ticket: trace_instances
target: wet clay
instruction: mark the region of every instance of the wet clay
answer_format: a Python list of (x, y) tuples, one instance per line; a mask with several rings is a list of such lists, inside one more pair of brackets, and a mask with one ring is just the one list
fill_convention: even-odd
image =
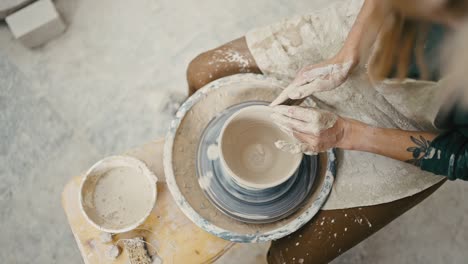
[(308, 134), (317, 135), (326, 130), (332, 127), (337, 121), (337, 117), (334, 113), (316, 108), (306, 108), (298, 106), (287, 106), (281, 105), (273, 107), (275, 114), (272, 115), (273, 120), (281, 127), (292, 133), (292, 131), (297, 131)]
[(100, 177), (96, 185), (94, 195), (94, 203), (97, 213), (101, 216), (102, 224), (115, 227), (123, 227), (132, 224), (137, 221), (152, 207), (151, 190), (146, 177), (131, 177), (138, 173), (135, 169), (126, 167), (120, 167), (109, 171)]
[(283, 151), (288, 152), (294, 154), (300, 153), (307, 152), (307, 144), (303, 143), (293, 142), (288, 142), (283, 140), (279, 140), (275, 142), (275, 146), (279, 149)]
[(279, 140), (285, 141), (293, 139), (273, 123), (271, 119), (271, 109), (265, 106), (250, 106), (239, 111), (227, 124), (221, 136), (221, 148), (222, 154), (225, 164), (231, 171), (235, 179), (241, 181), (239, 183), (248, 187), (269, 187), (274, 186), (283, 182), (293, 174), (299, 165), (302, 157), (301, 152), (293, 154), (282, 151), (275, 147), (275, 142)]
[[(337, 122), (337, 116), (333, 113), (314, 108), (305, 108), (298, 106), (287, 106), (281, 105), (273, 107), (274, 113), (272, 117), (276, 124), (284, 131), (291, 135), (293, 134), (293, 131), (297, 131), (308, 134), (317, 135), (330, 128)], [(303, 152), (310, 155), (318, 153), (310, 151), (309, 145), (296, 141), (291, 142), (279, 141), (275, 142), (276, 147), (284, 151), (292, 153), (298, 153)]]

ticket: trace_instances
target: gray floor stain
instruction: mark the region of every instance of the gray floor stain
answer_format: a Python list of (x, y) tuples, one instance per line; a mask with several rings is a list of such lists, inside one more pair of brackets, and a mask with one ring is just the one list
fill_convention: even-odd
[[(60, 194), (66, 182), (105, 156), (119, 153), (164, 135), (177, 106), (183, 100), (186, 93), (185, 69), (190, 59), (201, 52), (243, 35), (249, 28), (268, 24), (287, 16), (312, 11), (324, 5), (326, 0), (275, 1), (261, 0), (218, 1), (212, 0), (191, 1), (151, 0), (132, 1), (122, 0), (56, 0), (58, 8), (68, 25), (66, 33), (42, 47), (32, 50), (26, 49), (13, 39), (5, 24), (0, 22), (0, 232), (0, 257), (2, 263), (83, 263), (61, 207)], [(332, 263), (466, 263), (468, 241), (468, 184), (461, 182), (449, 182), (428, 199)], [(262, 263), (267, 245), (238, 245), (217, 263)]]

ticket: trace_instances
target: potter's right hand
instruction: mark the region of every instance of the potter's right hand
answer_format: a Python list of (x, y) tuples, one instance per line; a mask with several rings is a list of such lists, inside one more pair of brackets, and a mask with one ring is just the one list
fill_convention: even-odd
[(331, 148), (338, 147), (342, 148), (346, 147), (346, 144), (349, 133), (348, 125), (349, 121), (330, 112), (314, 108), (305, 108), (298, 106), (285, 106), (282, 105), (273, 107), (274, 114), (271, 116), (276, 124), (285, 131), (291, 134), (304, 144), (303, 151), (311, 153), (317, 153), (325, 151)]
[(293, 81), (271, 104), (271, 106), (279, 105), (289, 99), (303, 99), (313, 94), (313, 93), (331, 90), (341, 85), (348, 77), (351, 71), (356, 64), (353, 60), (346, 60), (338, 57), (333, 58), (317, 64), (311, 65), (305, 67), (300, 70)]

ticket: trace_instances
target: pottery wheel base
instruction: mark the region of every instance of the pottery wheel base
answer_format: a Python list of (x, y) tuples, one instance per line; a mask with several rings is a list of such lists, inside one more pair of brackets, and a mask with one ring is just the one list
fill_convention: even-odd
[(176, 202), (185, 215), (201, 228), (221, 238), (236, 242), (262, 242), (281, 238), (297, 230), (311, 219), (315, 215), (325, 202), (331, 190), (336, 169), (334, 152), (320, 153), (316, 163), (316, 175), (309, 193), (301, 204), (287, 216), (281, 215), (282, 219), (267, 223), (245, 223), (223, 213), (210, 201), (198, 182), (197, 171), (197, 160), (198, 146), (202, 139), (206, 127), (222, 113), (227, 109), (246, 102), (255, 101), (272, 102), (287, 84), (273, 78), (255, 74), (238, 74), (213, 81), (198, 91), (181, 106), (170, 126), (166, 139), (164, 153), (164, 166), (168, 187)]

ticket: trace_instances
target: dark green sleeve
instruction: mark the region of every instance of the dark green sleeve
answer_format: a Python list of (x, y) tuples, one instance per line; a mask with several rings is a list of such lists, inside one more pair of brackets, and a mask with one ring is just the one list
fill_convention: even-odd
[(421, 169), (440, 175), (444, 175), (448, 177), (449, 180), (453, 180), (457, 179), (468, 180), (468, 138), (465, 133), (458, 130), (451, 130), (440, 135), (431, 142), (430, 147), (421, 162)]

